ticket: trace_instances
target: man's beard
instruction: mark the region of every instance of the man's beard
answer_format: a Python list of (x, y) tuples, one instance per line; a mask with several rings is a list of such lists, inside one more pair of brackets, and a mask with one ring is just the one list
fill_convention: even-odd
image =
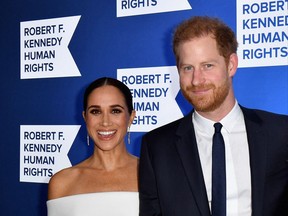
[[(224, 101), (229, 93), (230, 87), (228, 77), (223, 84), (221, 86), (217, 87), (213, 84), (206, 84), (198, 86), (189, 86), (184, 89), (182, 89), (182, 92), (185, 98), (191, 103), (195, 110), (203, 112), (210, 112), (216, 110)], [(213, 91), (212, 94), (207, 95), (199, 96), (192, 95), (192, 91), (197, 90), (202, 90), (200, 89), (205, 89), (205, 90), (209, 89)]]

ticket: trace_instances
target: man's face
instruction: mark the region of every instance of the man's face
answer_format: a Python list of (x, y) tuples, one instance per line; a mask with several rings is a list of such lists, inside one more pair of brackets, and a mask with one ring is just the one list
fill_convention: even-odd
[(183, 43), (178, 47), (179, 61), (178, 67), (180, 79), (180, 84), (182, 92), (185, 97), (193, 106), (197, 111), (206, 112), (213, 112), (228, 100), (232, 99), (231, 97), (227, 98), (231, 90), (232, 80), (231, 78), (233, 74), (229, 74), (228, 69), (230, 62), (226, 65), (224, 57), (219, 54), (216, 42), (211, 36), (204, 36), (206, 37), (197, 38)]

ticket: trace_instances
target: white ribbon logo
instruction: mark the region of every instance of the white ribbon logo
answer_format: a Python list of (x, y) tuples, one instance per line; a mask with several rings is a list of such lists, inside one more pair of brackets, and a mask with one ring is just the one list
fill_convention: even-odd
[(21, 22), (20, 27), (21, 37), (20, 41), (21, 61), (21, 79), (45, 78), (58, 77), (64, 77), (81, 76), (81, 75), (68, 48), (70, 41), (81, 16), (74, 16), (72, 17), (68, 17), (51, 19), (31, 21)]
[(149, 14), (167, 12), (193, 9), (187, 0), (150, 0), (144, 1), (130, 0), (117, 0), (117, 17), (121, 17), (138, 15)]
[(47, 183), (52, 175), (63, 168), (70, 167), (71, 163), (67, 155), (70, 149), (81, 126), (79, 125), (20, 125), (20, 182), (30, 182)]
[(183, 115), (175, 99), (179, 91), (179, 79), (176, 66), (168, 66), (166, 67), (135, 68), (125, 69), (117, 69), (117, 78), (129, 87), (133, 97), (134, 108), (136, 111), (136, 116), (130, 131), (137, 132), (146, 132), (182, 117)]

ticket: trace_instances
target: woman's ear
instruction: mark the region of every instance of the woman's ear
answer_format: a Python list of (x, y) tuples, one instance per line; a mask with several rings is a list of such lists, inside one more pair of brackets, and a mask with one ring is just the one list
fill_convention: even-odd
[(86, 122), (86, 112), (84, 111), (82, 111), (82, 116), (85, 122)]
[(130, 127), (133, 122), (134, 119), (136, 115), (136, 111), (134, 110), (132, 110), (132, 112), (130, 116), (128, 126)]

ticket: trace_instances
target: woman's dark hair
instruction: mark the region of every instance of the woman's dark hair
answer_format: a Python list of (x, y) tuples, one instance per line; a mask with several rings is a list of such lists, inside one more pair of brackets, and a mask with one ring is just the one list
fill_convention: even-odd
[(126, 104), (128, 109), (130, 116), (133, 110), (133, 103), (132, 96), (130, 90), (125, 84), (118, 80), (113, 78), (107, 77), (103, 77), (98, 79), (97, 79), (90, 84), (86, 89), (84, 94), (83, 105), (83, 109), (85, 113), (86, 111), (88, 98), (92, 91), (96, 89), (97, 88), (108, 85), (116, 87), (123, 95), (125, 99)]

